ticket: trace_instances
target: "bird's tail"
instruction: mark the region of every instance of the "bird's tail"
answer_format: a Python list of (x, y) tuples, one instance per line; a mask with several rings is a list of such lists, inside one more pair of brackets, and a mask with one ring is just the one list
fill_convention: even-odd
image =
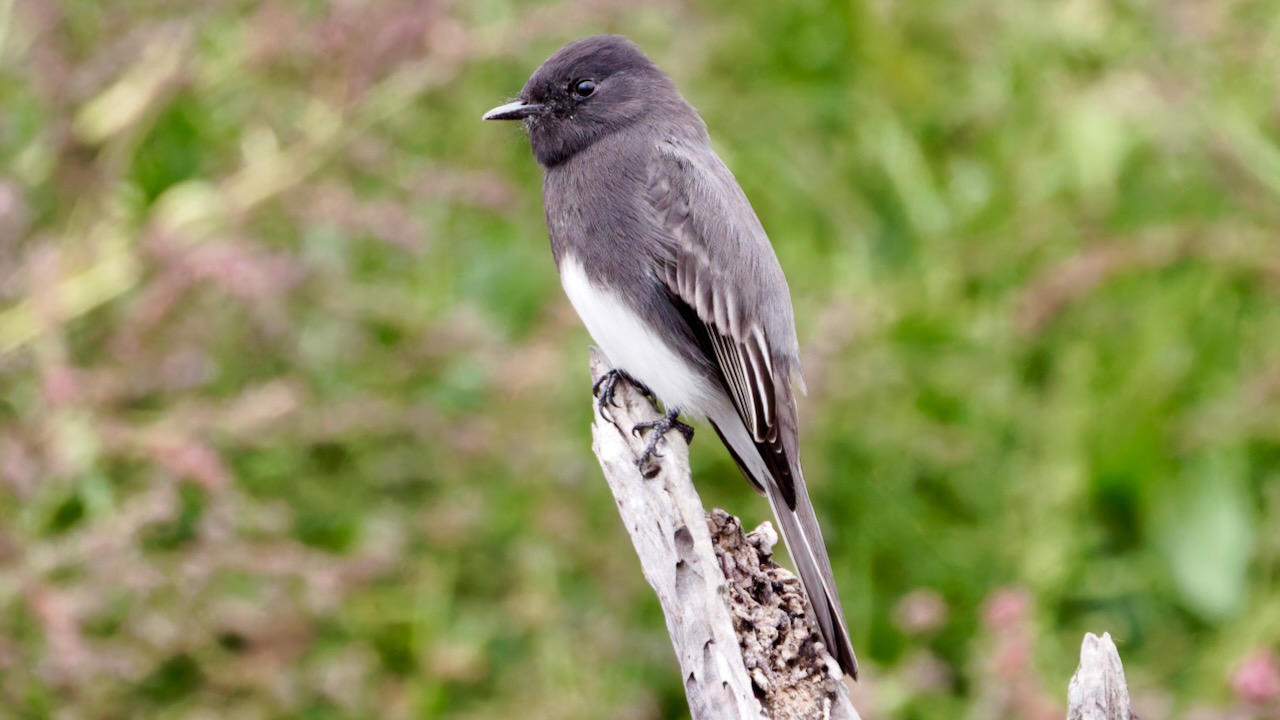
[(752, 439), (737, 416), (711, 418), (713, 426), (747, 478), (768, 497), (785, 543), (804, 587), (828, 651), (846, 674), (857, 679), (857, 662), (844, 618), (830, 562), (815, 513), (799, 465), (794, 444), (788, 449), (775, 439), (772, 444), (758, 443)]
[(769, 500), (779, 524), (781, 533), (806, 592), (829, 653), (835, 658), (844, 672), (857, 679), (858, 672), (857, 661), (845, 622), (830, 562), (815, 513), (802, 479), (797, 476), (795, 509), (789, 509), (776, 482), (766, 483)]

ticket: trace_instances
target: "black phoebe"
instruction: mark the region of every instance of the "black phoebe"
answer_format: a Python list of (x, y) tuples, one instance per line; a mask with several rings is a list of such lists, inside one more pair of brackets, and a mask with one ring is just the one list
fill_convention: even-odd
[(857, 667), (825, 547), (799, 464), (797, 420), (793, 385), (804, 390), (788, 285), (771, 244), (738, 182), (710, 146), (705, 124), (668, 78), (632, 42), (620, 36), (593, 36), (567, 44), (536, 70), (515, 101), (487, 112), (484, 120), (522, 120), (544, 174), (544, 209), (554, 256), (567, 296), (616, 371), (600, 389), (602, 405), (607, 403), (618, 371), (648, 387), (668, 411), (664, 419), (644, 426), (653, 432), (640, 464), (645, 465), (664, 432), (676, 428), (690, 438), (692, 430), (676, 420), (680, 413), (709, 420), (746, 476), (771, 502), (828, 648), (846, 673), (856, 678)]

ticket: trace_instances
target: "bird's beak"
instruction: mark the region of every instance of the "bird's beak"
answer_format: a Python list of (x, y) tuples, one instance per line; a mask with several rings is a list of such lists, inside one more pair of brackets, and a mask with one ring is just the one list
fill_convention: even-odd
[(482, 120), (521, 120), (541, 112), (544, 108), (544, 104), (534, 103), (527, 103), (523, 101), (516, 101), (491, 109), (482, 116)]

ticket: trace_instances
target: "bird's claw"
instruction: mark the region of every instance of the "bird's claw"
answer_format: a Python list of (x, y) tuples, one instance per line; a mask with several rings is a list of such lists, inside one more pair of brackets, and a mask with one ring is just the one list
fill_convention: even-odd
[(615, 368), (606, 372), (597, 379), (592, 387), (593, 395), (598, 398), (600, 414), (610, 422), (615, 422), (607, 410), (608, 407), (620, 408), (616, 393), (619, 381), (623, 379), (629, 382), (643, 395), (656, 403), (656, 398), (648, 387), (623, 371)]
[(611, 369), (605, 373), (593, 384), (592, 389), (593, 395), (598, 398), (602, 407), (606, 405), (616, 407), (620, 407), (614, 397), (617, 385), (622, 373), (616, 369)]
[(680, 433), (687, 443), (691, 443), (694, 435), (694, 428), (678, 420), (678, 411), (672, 410), (656, 420), (642, 422), (634, 425), (631, 431), (635, 437), (643, 437), (644, 431), (649, 430), (653, 431), (643, 451), (636, 461), (637, 467), (643, 470), (653, 459), (663, 457), (657, 450), (657, 445), (662, 440), (666, 433), (674, 429)]

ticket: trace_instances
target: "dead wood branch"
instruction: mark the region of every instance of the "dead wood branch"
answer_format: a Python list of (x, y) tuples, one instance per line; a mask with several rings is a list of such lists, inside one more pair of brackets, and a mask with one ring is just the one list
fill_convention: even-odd
[[(687, 446), (675, 432), (658, 448), (663, 456), (642, 474), (635, 461), (645, 443), (630, 431), (638, 423), (660, 417), (657, 408), (629, 383), (620, 379), (615, 396), (618, 407), (596, 407), (593, 426), (594, 449), (641, 562), (643, 573), (659, 598), (680, 667), (693, 719), (859, 720), (835, 662), (819, 644), (820, 635), (809, 619), (798, 579), (771, 561), (771, 549), (777, 538), (768, 524), (744, 536), (739, 521), (720, 510), (707, 514), (691, 481)], [(591, 372), (594, 382), (610, 369), (601, 352), (591, 349)]]
[(1130, 700), (1123, 668), (1117, 648), (1107, 632), (1100, 638), (1090, 633), (1086, 633), (1081, 649), (1080, 665), (1070, 682), (1068, 692), (1069, 707), (1067, 715), (1068, 720), (1131, 720), (1135, 717), (1130, 710)]

